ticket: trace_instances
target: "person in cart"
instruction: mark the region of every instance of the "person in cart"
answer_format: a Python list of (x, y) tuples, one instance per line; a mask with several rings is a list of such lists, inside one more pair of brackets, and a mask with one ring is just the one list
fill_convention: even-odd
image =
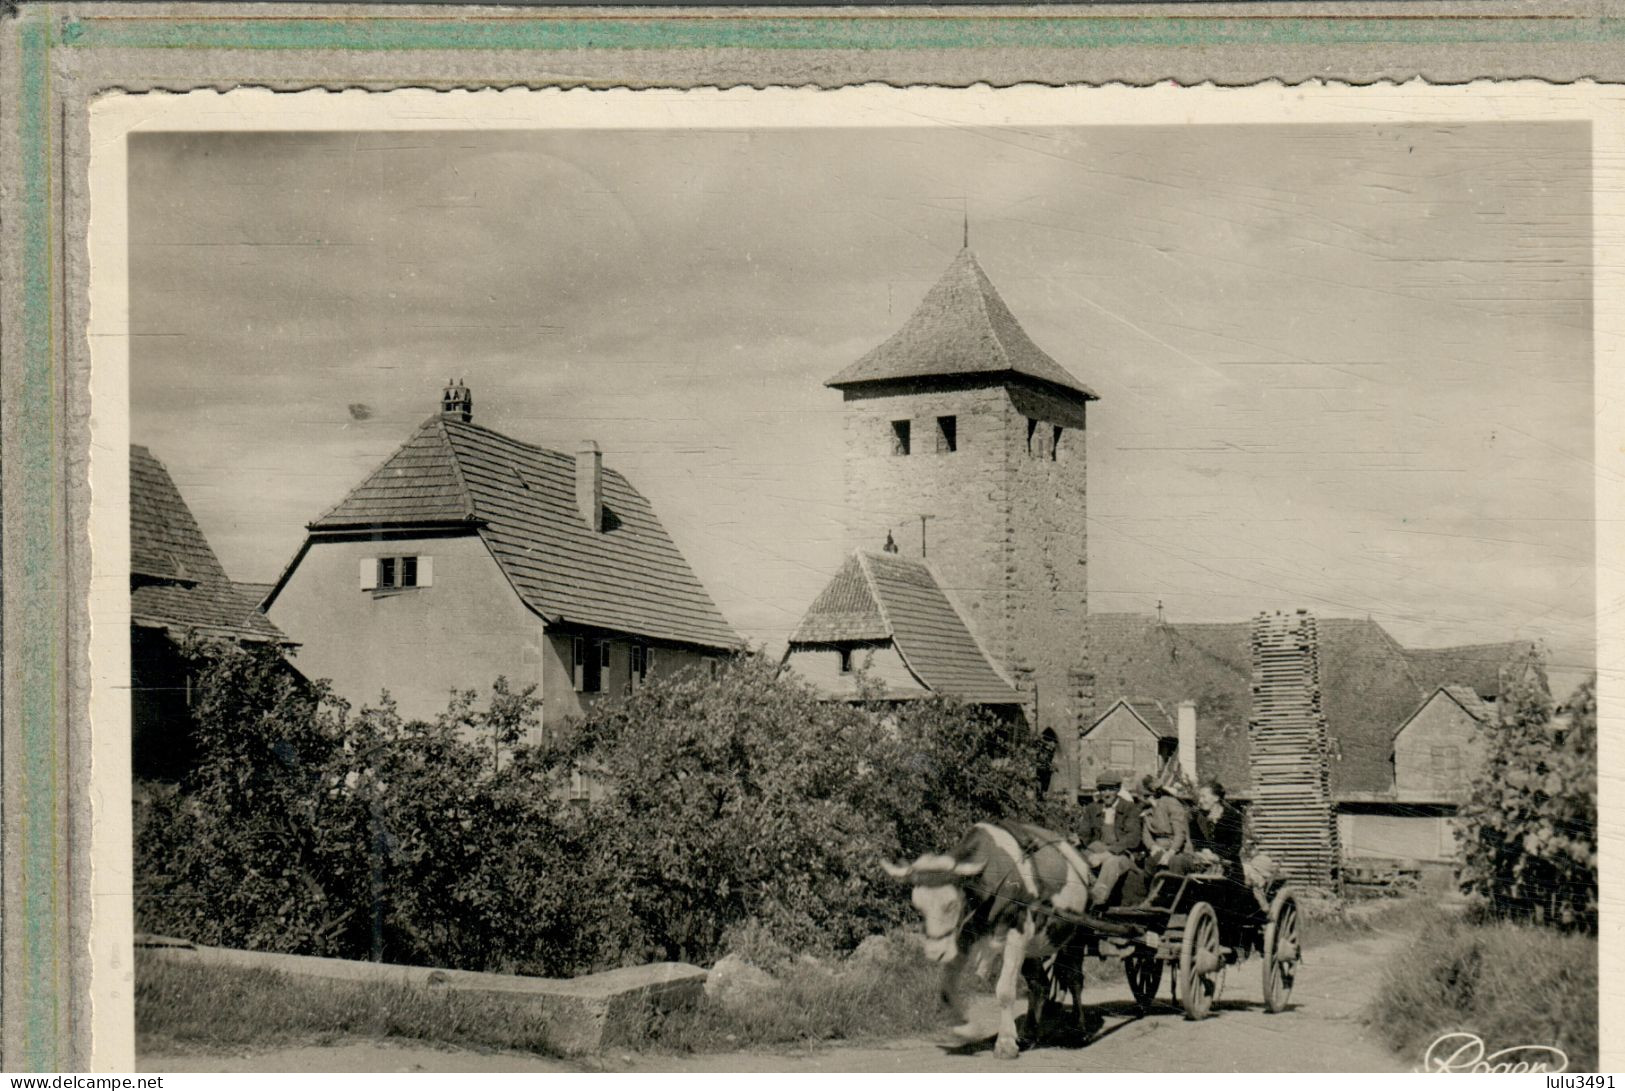
[[(1098, 816), (1099, 828), (1085, 844), (1085, 857), (1096, 875), (1089, 903), (1100, 908), (1109, 905), (1125, 875), (1136, 871), (1143, 846), (1142, 803), (1133, 793), (1125, 790), (1121, 776), (1108, 772), (1098, 777), (1097, 786), (1101, 808)], [(1123, 902), (1138, 901), (1144, 894), (1142, 880), (1133, 891), (1124, 890)]]
[(1143, 840), (1147, 855), (1146, 869), (1150, 874), (1169, 869), (1179, 857), (1194, 851), (1191, 839), (1189, 814), (1185, 800), (1181, 799), (1176, 785), (1168, 781), (1152, 784), (1148, 776), (1145, 789), (1149, 804), (1145, 812), (1143, 824)]

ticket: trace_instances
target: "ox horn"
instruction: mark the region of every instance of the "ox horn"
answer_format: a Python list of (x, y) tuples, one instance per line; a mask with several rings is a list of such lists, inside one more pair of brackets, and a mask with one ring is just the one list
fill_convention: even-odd
[(985, 868), (986, 860), (958, 861), (952, 870), (955, 875), (968, 877), (980, 874)]
[(914, 865), (901, 865), (882, 859), (880, 865), (887, 875), (896, 880), (905, 880), (913, 876), (915, 869)]

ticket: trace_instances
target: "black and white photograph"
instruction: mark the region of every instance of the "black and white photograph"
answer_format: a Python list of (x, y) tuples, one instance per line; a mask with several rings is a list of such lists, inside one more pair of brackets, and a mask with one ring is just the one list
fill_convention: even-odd
[(177, 95), (113, 105), (112, 166), (93, 174), (93, 321), (119, 325), (93, 379), (95, 517), (118, 527), (96, 647), (113, 649), (118, 791), (128, 788), (126, 948), (136, 1067), (148, 1071), (915, 1072), (1596, 1071), (1598, 1042), (1599, 315), (1620, 311), (1599, 292), (1600, 128), (1539, 99), (1418, 86), (659, 93), (350, 93)]

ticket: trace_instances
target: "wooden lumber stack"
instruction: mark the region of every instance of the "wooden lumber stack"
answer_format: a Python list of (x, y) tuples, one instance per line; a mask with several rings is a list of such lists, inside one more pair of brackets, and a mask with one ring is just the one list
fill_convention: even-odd
[(1268, 854), (1286, 877), (1308, 887), (1330, 888), (1335, 883), (1338, 860), (1337, 821), (1329, 790), (1329, 750), (1318, 664), (1318, 636), (1314, 617), (1301, 609), (1291, 616), (1260, 614), (1253, 623), (1251, 641), (1253, 670), (1250, 727), (1250, 770), (1253, 798), (1250, 820), (1258, 851)]

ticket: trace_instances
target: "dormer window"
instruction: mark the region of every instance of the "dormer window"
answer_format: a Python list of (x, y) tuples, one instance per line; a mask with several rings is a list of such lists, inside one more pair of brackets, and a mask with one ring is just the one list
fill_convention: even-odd
[(907, 420), (894, 420), (892, 424), (892, 452), (894, 456), (906, 456), (910, 454), (910, 442), (911, 422)]
[(957, 450), (957, 421), (955, 416), (937, 416), (937, 439), (936, 448), (938, 453), (951, 453)]
[(1053, 425), (1052, 440), (1049, 451), (1049, 456), (1052, 461), (1056, 461), (1063, 431), (1062, 427)]
[(1034, 442), (1036, 430), (1039, 422), (1033, 418), (1028, 418), (1026, 433), (1027, 452), (1029, 456), (1033, 456), (1039, 452), (1035, 452)]

